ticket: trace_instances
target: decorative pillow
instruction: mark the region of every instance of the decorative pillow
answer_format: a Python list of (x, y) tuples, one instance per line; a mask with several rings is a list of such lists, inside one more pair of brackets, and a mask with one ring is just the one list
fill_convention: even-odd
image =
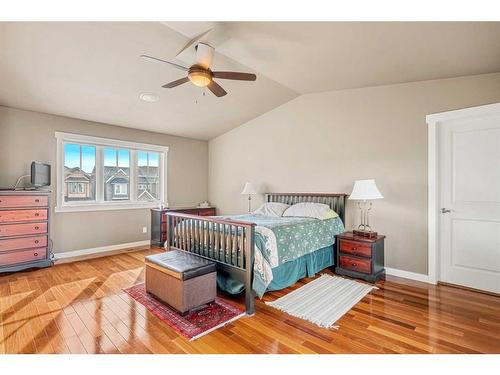
[(338, 214), (325, 204), (308, 202), (298, 203), (291, 206), (283, 213), (282, 217), (309, 217), (324, 220), (333, 218), (338, 217)]
[(282, 203), (274, 202), (269, 202), (261, 205), (258, 209), (253, 212), (253, 214), (269, 216), (277, 217), (281, 217), (285, 211), (286, 209), (290, 207), (290, 205)]

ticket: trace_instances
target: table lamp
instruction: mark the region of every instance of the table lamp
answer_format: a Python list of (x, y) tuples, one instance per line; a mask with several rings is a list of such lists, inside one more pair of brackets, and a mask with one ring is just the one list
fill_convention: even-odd
[(257, 191), (251, 182), (246, 182), (243, 189), (241, 193), (243, 195), (248, 195), (248, 211), (250, 214), (251, 210), (251, 196), (257, 194)]
[(373, 232), (369, 224), (369, 213), (372, 207), (372, 200), (377, 199), (382, 199), (383, 197), (376, 185), (374, 179), (367, 179), (365, 180), (356, 180), (351, 194), (348, 199), (351, 200), (357, 200), (357, 203), (360, 210), (361, 219), (361, 223), (356, 230), (353, 230), (354, 235), (372, 238), (377, 238), (377, 232)]

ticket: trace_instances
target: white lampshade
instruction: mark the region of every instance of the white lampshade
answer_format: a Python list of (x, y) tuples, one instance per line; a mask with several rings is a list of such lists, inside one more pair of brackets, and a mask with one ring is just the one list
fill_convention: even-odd
[(383, 197), (376, 185), (374, 179), (369, 179), (365, 180), (356, 180), (351, 194), (348, 199), (351, 200), (367, 200), (382, 199)]
[(257, 194), (257, 191), (251, 182), (246, 182), (244, 186), (243, 191), (240, 193), (243, 195), (253, 195)]

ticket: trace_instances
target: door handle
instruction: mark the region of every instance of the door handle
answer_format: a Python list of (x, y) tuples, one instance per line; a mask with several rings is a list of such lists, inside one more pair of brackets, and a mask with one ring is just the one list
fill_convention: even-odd
[(452, 211), (450, 209), (442, 208), (441, 209), (441, 213), (444, 213), (442, 214), (446, 213), (450, 213)]

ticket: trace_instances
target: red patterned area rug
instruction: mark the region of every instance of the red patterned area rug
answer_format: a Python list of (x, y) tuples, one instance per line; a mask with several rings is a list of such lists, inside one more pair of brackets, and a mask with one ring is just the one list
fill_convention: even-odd
[(189, 313), (183, 316), (168, 306), (153, 297), (146, 292), (144, 283), (140, 283), (129, 288), (124, 289), (132, 298), (143, 305), (152, 313), (180, 334), (192, 341), (213, 331), (245, 315), (244, 310), (226, 302), (217, 296), (215, 301)]

